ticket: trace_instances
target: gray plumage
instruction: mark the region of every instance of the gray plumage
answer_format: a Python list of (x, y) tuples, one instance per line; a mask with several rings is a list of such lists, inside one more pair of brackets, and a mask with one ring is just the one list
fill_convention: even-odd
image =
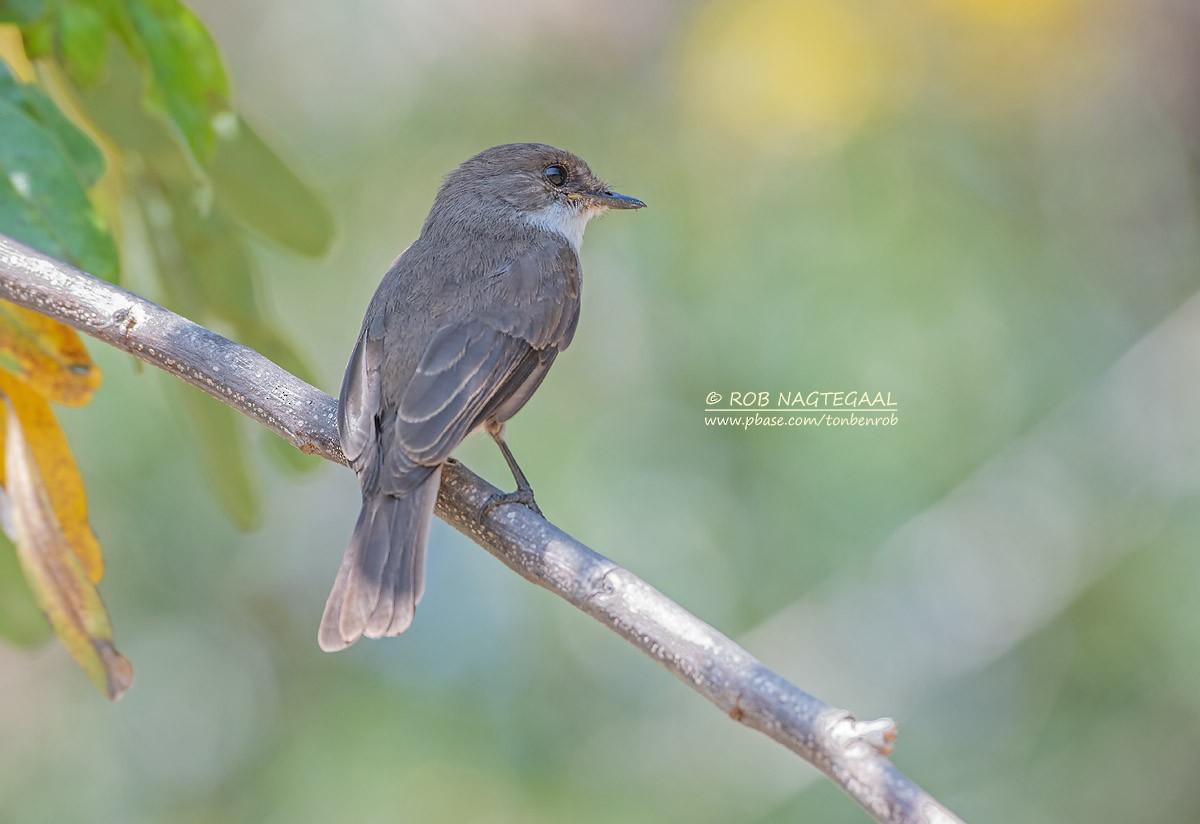
[(518, 492), (494, 503), (522, 501), (536, 508), (528, 485), (503, 441), (503, 424), (520, 410), (540, 384), (558, 354), (569, 345), (578, 322), (582, 281), (578, 248), (587, 219), (610, 208), (639, 208), (642, 202), (610, 191), (576, 155), (541, 144), (512, 144), (490, 148), (464, 163), (444, 180), (419, 237), (389, 268), (369, 305), (341, 388), (338, 424), (343, 450), (361, 485), (363, 506), (322, 617), (318, 643), (326, 651), (342, 650), (363, 635), (373, 638), (401, 634), (409, 627), (422, 594), (426, 538), (440, 481), (440, 466), (466, 436), (482, 426), (497, 440), (518, 482)]

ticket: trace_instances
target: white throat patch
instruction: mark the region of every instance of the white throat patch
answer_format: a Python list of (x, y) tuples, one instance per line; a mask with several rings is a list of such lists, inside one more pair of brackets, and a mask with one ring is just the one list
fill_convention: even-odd
[(556, 203), (539, 210), (525, 213), (524, 217), (526, 221), (537, 227), (557, 233), (563, 236), (570, 242), (577, 254), (581, 247), (585, 228), (589, 220), (604, 210), (593, 208), (575, 209), (560, 203)]

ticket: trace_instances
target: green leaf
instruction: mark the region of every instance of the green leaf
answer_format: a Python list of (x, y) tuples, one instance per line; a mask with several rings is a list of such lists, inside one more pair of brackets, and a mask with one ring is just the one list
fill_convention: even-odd
[(236, 323), (245, 318), (256, 318), (259, 314), (254, 285), (255, 265), (241, 233), (218, 209), (212, 209), (204, 215), (188, 192), (172, 187), (165, 192), (172, 211), (172, 224), (184, 267), (192, 288), (188, 290), (196, 304), (188, 308), (207, 316)]
[(15, 23), (23, 25), (31, 23), (45, 15), (46, 7), (45, 0), (0, 0), (0, 23)]
[(185, 423), (198, 450), (202, 466), (226, 514), (240, 529), (247, 530), (255, 528), (261, 520), (261, 507), (245, 454), (243, 432), (239, 425), (240, 416), (216, 400), (194, 388), (173, 379), (168, 379), (171, 396), (183, 414)]
[(146, 102), (151, 108), (165, 113), (175, 125), (199, 165), (205, 166), (212, 157), (217, 138), (215, 124), (219, 118), (230, 118), (229, 86), (219, 53), (210, 35), (197, 17), (177, 0), (127, 0), (113, 7), (125, 14), (129, 25), (122, 28), (132, 31), (136, 48), (147, 65), (153, 82)]
[(214, 156), (211, 171), (218, 202), (236, 219), (283, 246), (309, 256), (319, 256), (327, 250), (335, 235), (333, 222), (321, 199), (297, 177), (247, 123), (241, 120), (234, 139), (221, 142)]
[(20, 28), (25, 52), (28, 59), (33, 60), (52, 54), (53, 48), (52, 37), (53, 33), (51, 21), (48, 17), (42, 17), (32, 22), (24, 24)]
[(7, 100), (20, 108), (55, 138), (63, 151), (72, 161), (83, 185), (88, 188), (95, 185), (103, 173), (105, 166), (103, 155), (87, 136), (68, 119), (51, 99), (31, 84), (21, 84), (9, 71), (4, 63), (0, 61), (0, 99)]
[(0, 232), (7, 234), (46, 254), (59, 259), (66, 259), (67, 253), (48, 223), (44, 214), (23, 194), (16, 189), (9, 177), (0, 173)]
[(257, 267), (248, 247), (237, 228), (218, 206), (204, 215), (186, 193), (163, 184), (159, 190), (169, 206), (171, 217), (169, 237), (163, 237), (161, 231), (155, 233), (161, 274), (173, 298), (185, 300), (189, 312), (203, 317), (223, 320), (233, 325), (241, 342), (253, 348), (302, 379), (313, 383), (312, 371), (281, 333), (265, 320), (256, 292)]
[(58, 52), (62, 63), (71, 79), (80, 86), (88, 88), (96, 84), (104, 68), (107, 55), (108, 31), (106, 19), (92, 4), (78, 0), (60, 0), (57, 10), (57, 30)]
[(5, 534), (0, 533), (0, 637), (19, 647), (32, 648), (42, 645), (52, 637), (52, 631), (31, 592), (17, 558), (15, 548)]
[(0, 100), (0, 178), (0, 230), (54, 257), (64, 260), (99, 277), (113, 279), (118, 269), (116, 246), (91, 206), (76, 167), (54, 136), (10, 100)]
[(177, 154), (180, 166), (187, 167), (183, 148), (176, 139), (166, 119), (146, 111), (141, 98), (142, 74), (138, 64), (126, 50), (118, 48), (111, 51), (107, 71), (95, 87), (79, 90), (77, 101), (85, 115), (103, 133), (121, 148), (122, 154), (144, 154), (150, 156)]

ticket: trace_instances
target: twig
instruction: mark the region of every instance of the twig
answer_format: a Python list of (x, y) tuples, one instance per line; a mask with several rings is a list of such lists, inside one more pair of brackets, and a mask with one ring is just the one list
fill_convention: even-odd
[[(458, 462), (450, 462), (443, 472), (437, 507), (439, 516), (527, 579), (551, 591), (629, 641), (738, 722), (762, 732), (819, 768), (880, 822), (953, 822), (961, 820), (903, 775), (887, 758), (897, 730), (891, 718), (864, 722), (805, 693), (630, 572), (592, 550), (522, 506), (501, 507), (480, 518), (483, 505), (497, 490)], [(335, 421), (336, 401), (258, 354), (127, 291), (79, 271), (0, 235), (0, 297), (58, 320), (159, 367), (206, 392), (272, 430), (302, 450), (344, 465)]]

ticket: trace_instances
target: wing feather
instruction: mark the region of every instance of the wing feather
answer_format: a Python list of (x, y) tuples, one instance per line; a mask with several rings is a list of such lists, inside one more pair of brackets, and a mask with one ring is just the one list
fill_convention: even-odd
[(351, 356), (339, 395), (338, 420), (340, 439), (344, 454), (356, 472), (369, 462), (376, 440), (376, 418), (381, 410), (381, 387), (379, 375), (384, 360), (382, 324), (372, 323), (362, 331)]
[[(429, 465), (443, 461), (463, 438), (483, 422), (485, 411), (514, 375), (523, 371), (523, 362), (537, 359), (537, 353), (527, 341), (495, 329), (480, 320), (443, 327), (436, 333), (401, 397), (394, 429), (395, 444), (415, 463)], [(441, 356), (453, 347), (462, 353), (454, 360)]]

